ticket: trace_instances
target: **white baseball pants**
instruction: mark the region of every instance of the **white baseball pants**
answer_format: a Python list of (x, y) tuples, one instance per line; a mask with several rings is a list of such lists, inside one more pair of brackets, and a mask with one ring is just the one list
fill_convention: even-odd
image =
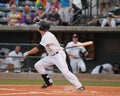
[(70, 59), (70, 64), (72, 68), (73, 73), (78, 73), (79, 71), (80, 68), (81, 70), (81, 72), (85, 72), (86, 70), (86, 66), (84, 62), (81, 58), (77, 59)]
[(74, 85), (77, 87), (75, 88), (78, 88), (82, 86), (82, 84), (81, 83), (75, 75), (69, 71), (66, 61), (66, 56), (64, 52), (65, 51), (59, 51), (58, 54), (57, 54), (53, 56), (48, 56), (38, 61), (35, 65), (36, 70), (41, 74), (46, 74), (46, 72), (45, 68), (47, 68), (47, 67), (55, 64), (66, 78), (66, 79)]

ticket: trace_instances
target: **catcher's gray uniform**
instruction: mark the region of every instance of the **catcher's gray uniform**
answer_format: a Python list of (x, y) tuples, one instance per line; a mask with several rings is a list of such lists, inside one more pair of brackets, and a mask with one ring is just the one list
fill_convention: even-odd
[[(114, 71), (111, 69), (113, 68), (111, 64), (107, 63), (104, 64), (100, 65), (99, 65), (94, 68), (91, 73), (91, 74), (114, 74)], [(99, 72), (100, 70), (101, 65), (103, 67), (101, 71), (101, 73)]]
[[(72, 69), (73, 73), (78, 73), (79, 71), (79, 67), (81, 70), (81, 72), (85, 72), (86, 71), (86, 67), (84, 62), (80, 54), (80, 53), (84, 53), (83, 54), (87, 51), (86, 50), (82, 45), (81, 47), (77, 47), (66, 49), (66, 52), (72, 54), (76, 56), (76, 57), (69, 56), (70, 58), (70, 62)], [(72, 41), (68, 43), (66, 47), (66, 48), (69, 47), (76, 46), (82, 44), (79, 42), (75, 43)]]

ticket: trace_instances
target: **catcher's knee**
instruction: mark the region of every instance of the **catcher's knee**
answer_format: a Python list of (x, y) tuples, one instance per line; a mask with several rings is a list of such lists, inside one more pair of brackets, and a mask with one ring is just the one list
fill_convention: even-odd
[(81, 72), (86, 72), (86, 68), (84, 66), (82, 69), (81, 67)]

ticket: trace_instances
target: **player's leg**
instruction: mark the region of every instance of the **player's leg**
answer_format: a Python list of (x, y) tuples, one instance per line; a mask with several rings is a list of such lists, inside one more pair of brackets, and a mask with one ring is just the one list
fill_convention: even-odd
[(15, 60), (14, 63), (14, 72), (16, 73), (20, 73), (21, 71), (21, 65), (19, 61), (17, 60)]
[(47, 59), (49, 62), (49, 57), (46, 57), (42, 59), (37, 62), (34, 66), (36, 70), (40, 73), (42, 77), (45, 82), (46, 83), (42, 86), (40, 87), (43, 88), (47, 88), (49, 86), (53, 85), (53, 81), (48, 75), (45, 69), (46, 68), (49, 66), (54, 65), (46, 61)]
[(82, 70), (80, 71), (84, 73), (85, 71), (86, 73), (86, 66), (83, 60), (81, 59), (80, 58), (78, 65), (78, 67)]
[(76, 60), (74, 59), (70, 59), (70, 64), (72, 68), (72, 72), (75, 73), (77, 73), (77, 67)]
[(56, 60), (55, 63), (55, 64), (66, 78), (66, 79), (74, 85), (75, 85), (77, 89), (81, 88), (83, 86), (76, 76), (72, 73), (70, 72), (66, 63), (65, 57), (66, 59), (65, 54), (62, 50), (59, 54), (58, 53), (54, 59)]

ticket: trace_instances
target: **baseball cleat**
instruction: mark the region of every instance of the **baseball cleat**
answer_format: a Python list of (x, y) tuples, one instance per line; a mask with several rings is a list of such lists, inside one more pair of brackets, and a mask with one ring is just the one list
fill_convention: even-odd
[(49, 84), (46, 83), (42, 85), (41, 88), (44, 89), (53, 85), (53, 83), (49, 83)]
[(81, 91), (85, 91), (85, 87), (83, 86), (77, 89), (77, 90)]

